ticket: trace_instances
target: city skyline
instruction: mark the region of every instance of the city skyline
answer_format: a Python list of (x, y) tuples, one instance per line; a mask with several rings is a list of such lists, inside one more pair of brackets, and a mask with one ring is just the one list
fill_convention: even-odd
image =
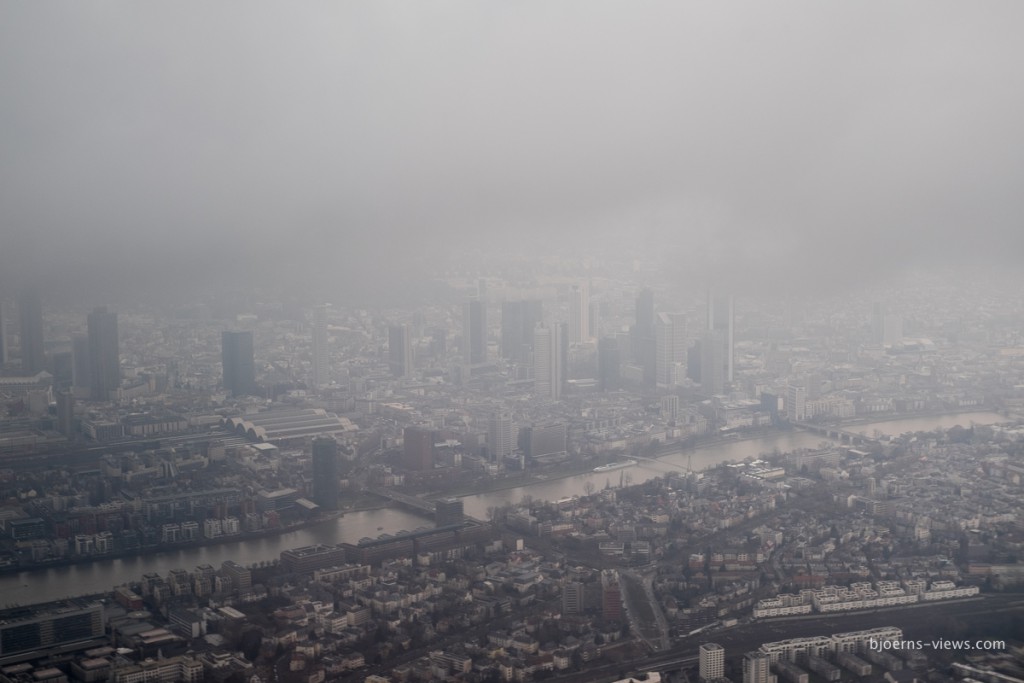
[(1019, 4), (912, 0), (899, 4), (610, 2), (512, 3), (222, 4), (112, 1), (100, 4), (0, 3), (0, 525), (0, 676), (12, 683), (276, 683), (583, 680), (740, 682), (1018, 680), (1024, 653), (1024, 473), (1024, 178)]

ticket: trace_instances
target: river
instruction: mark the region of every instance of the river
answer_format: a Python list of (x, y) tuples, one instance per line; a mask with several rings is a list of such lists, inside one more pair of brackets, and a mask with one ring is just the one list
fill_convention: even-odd
[[(218, 568), (223, 560), (231, 559), (244, 565), (276, 559), (282, 550), (318, 543), (333, 544), (431, 525), (430, 520), (403, 509), (388, 508), (346, 514), (341, 518), (277, 536), (69, 566), (0, 576), (0, 605), (36, 603), (72, 595), (102, 592), (151, 572), (165, 573), (174, 568), (193, 569), (198, 565), (209, 564)], [(521, 501), (527, 495), (539, 500), (555, 500), (576, 495), (585, 495), (588, 481), (598, 490), (608, 485), (617, 486), (621, 480), (637, 484), (673, 471), (703, 470), (727, 461), (737, 461), (777, 450), (783, 452), (816, 446), (824, 440), (822, 436), (805, 432), (780, 432), (747, 440), (726, 441), (663, 456), (656, 462), (643, 461), (638, 465), (602, 473), (587, 473), (564, 478), (543, 480), (520, 487), (463, 497), (466, 514), (486, 519), (488, 508)], [(910, 431), (924, 431), (961, 425), (997, 423), (1003, 419), (998, 413), (980, 411), (927, 417), (918, 417), (850, 425), (846, 429), (870, 436), (877, 430), (883, 434), (896, 435)]]

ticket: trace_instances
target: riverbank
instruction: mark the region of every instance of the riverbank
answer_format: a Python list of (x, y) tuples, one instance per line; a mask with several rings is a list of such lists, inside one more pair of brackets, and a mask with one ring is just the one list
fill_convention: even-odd
[(203, 538), (185, 542), (116, 550), (106, 553), (75, 557), (58, 558), (29, 564), (24, 564), (0, 566), (0, 575), (7, 575), (43, 571), (51, 569), (90, 564), (103, 561), (175, 553), (183, 550), (236, 543), (275, 537), (341, 518), (346, 511), (337, 511), (320, 515), (314, 518), (297, 522), (283, 527), (246, 532), (212, 538)]
[(765, 426), (741, 432), (734, 432), (727, 436), (714, 435), (663, 444), (654, 452), (638, 456), (634, 456), (628, 453), (616, 453), (605, 456), (592, 456), (584, 461), (574, 461), (561, 466), (553, 466), (535, 473), (528, 472), (483, 482), (479, 485), (455, 487), (449, 489), (430, 491), (423, 497), (432, 500), (446, 496), (463, 497), (504, 491), (594, 473), (594, 467), (626, 458), (637, 457), (658, 460), (669, 456), (713, 448), (721, 445), (759, 440), (770, 436), (796, 431), (789, 427)]

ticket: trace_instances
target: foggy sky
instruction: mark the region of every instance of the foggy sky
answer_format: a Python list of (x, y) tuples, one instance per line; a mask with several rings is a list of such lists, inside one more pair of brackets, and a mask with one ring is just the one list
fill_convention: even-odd
[(695, 276), (795, 282), (818, 276), (844, 281), (884, 276), (911, 263), (1012, 262), (1024, 255), (1024, 108), (1022, 23), (1024, 8), (1019, 2), (785, 3), (651, 2), (250, 2), (60, 3), (0, 1), (0, 287), (42, 277), (71, 283), (83, 273), (113, 282), (218, 282), (275, 264), (300, 276), (327, 273), (343, 287), (355, 287), (388, 272), (382, 261), (394, 257), (411, 272), (429, 255), (460, 247), (581, 251), (625, 232)]

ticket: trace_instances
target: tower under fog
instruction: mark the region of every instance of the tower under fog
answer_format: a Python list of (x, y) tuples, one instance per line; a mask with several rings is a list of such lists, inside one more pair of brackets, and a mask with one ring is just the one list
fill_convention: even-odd
[(325, 510), (332, 511), (337, 510), (339, 506), (339, 451), (337, 442), (332, 438), (319, 438), (314, 441), (312, 451), (313, 499), (316, 504)]
[(5, 364), (8, 360), (8, 352), (6, 326), (4, 314), (5, 313), (3, 301), (0, 301), (0, 365)]
[(724, 382), (729, 383), (734, 382), (734, 297), (730, 295), (724, 295), (711, 290), (708, 292), (707, 311), (707, 330), (711, 332), (720, 333), (717, 337), (720, 341), (721, 348), (719, 353), (720, 361), (723, 365), (722, 372)]
[(463, 500), (456, 498), (444, 498), (436, 501), (435, 506), (435, 526), (439, 528), (448, 526), (459, 525), (464, 522), (464, 511)]
[(21, 361), (22, 373), (28, 375), (33, 375), (46, 369), (44, 347), (42, 305), (37, 293), (33, 290), (27, 290), (21, 294), (18, 301), (19, 311), (19, 326)]
[(87, 318), (89, 362), (89, 373), (91, 384), (91, 397), (96, 400), (109, 400), (111, 393), (120, 386), (120, 364), (117, 314), (99, 306)]
[(687, 333), (685, 315), (678, 313), (658, 313), (655, 318), (654, 330), (655, 334), (655, 364), (656, 384), (660, 387), (670, 387), (678, 384), (677, 378), (681, 379), (684, 374), (687, 349)]
[(563, 327), (559, 325), (549, 326), (539, 325), (534, 332), (534, 389), (536, 394), (541, 397), (556, 399), (561, 399), (565, 363), (563, 351), (564, 339)]
[(528, 362), (533, 346), (533, 333), (536, 326), (543, 321), (543, 304), (538, 300), (504, 301), (501, 306), (501, 357), (520, 363)]
[(413, 371), (412, 328), (407, 324), (389, 325), (388, 332), (388, 357), (390, 374), (395, 378), (410, 377)]
[(319, 389), (329, 384), (328, 373), (328, 347), (327, 313), (328, 307), (324, 305), (317, 305), (313, 310), (312, 347), (312, 384), (315, 389)]
[(250, 394), (255, 390), (255, 370), (253, 340), (253, 334), (249, 331), (223, 331), (222, 336), (223, 387), (234, 396), (240, 396)]
[(569, 303), (569, 336), (568, 340), (571, 345), (585, 342), (590, 339), (590, 296), (588, 284), (582, 283), (571, 288)]
[(466, 363), (479, 364), (487, 361), (487, 332), (486, 305), (484, 301), (474, 299), (463, 303), (462, 355)]

